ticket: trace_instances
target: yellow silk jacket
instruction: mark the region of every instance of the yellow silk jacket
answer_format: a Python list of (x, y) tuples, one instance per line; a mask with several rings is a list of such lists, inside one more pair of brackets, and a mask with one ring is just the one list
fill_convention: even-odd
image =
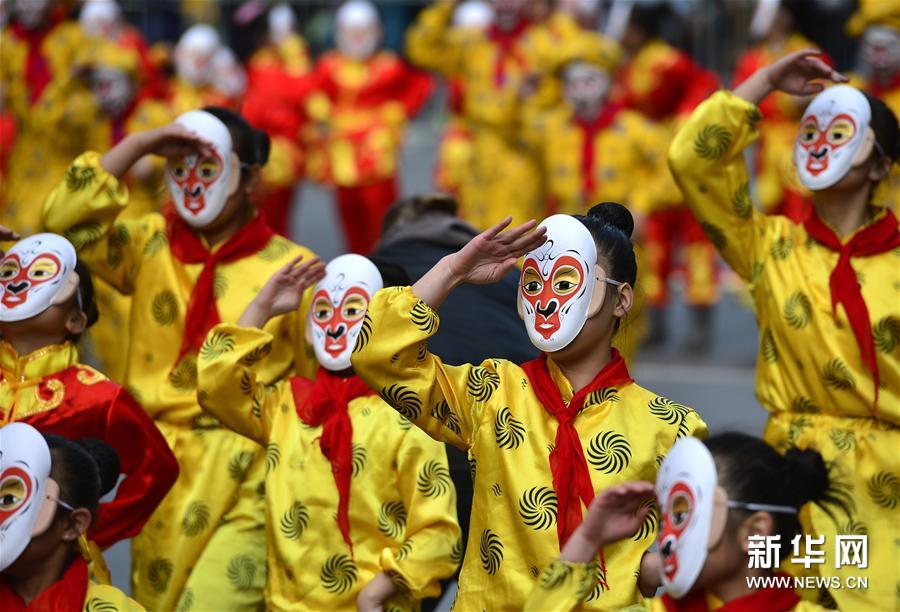
[(205, 409), (235, 431), (266, 447), (266, 522), (268, 565), (267, 606), (277, 610), (352, 609), (361, 589), (379, 572), (386, 572), (402, 591), (386, 604), (386, 609), (418, 609), (418, 599), (439, 595), (439, 580), (453, 574), (458, 565), (462, 547), (455, 506), (455, 495), (444, 448), (388, 408), (377, 395), (351, 399), (348, 409), (353, 429), (353, 467), (349, 511), (353, 553), (345, 543), (334, 517), (339, 499), (330, 463), (319, 448), (322, 426), (310, 427), (299, 418), (290, 380), (286, 379), (267, 387), (258, 382), (259, 357), (271, 351), (273, 336), (261, 330), (222, 324), (210, 331), (198, 362), (199, 395)]
[(88, 586), (87, 592), (85, 598), (83, 612), (142, 612), (146, 609), (132, 599), (127, 596), (120, 590), (109, 585), (99, 584), (91, 581)]
[[(849, 516), (840, 515), (837, 522), (817, 506), (807, 506), (800, 514), (805, 531), (832, 541), (837, 534), (896, 534), (896, 509), (900, 503), (900, 385), (900, 250), (869, 257), (850, 258), (869, 312), (882, 385), (876, 407), (871, 375), (861, 362), (860, 350), (842, 306), (832, 315), (829, 279), (839, 254), (811, 239), (804, 228), (783, 217), (760, 215), (751, 202), (743, 151), (758, 135), (759, 113), (757, 107), (729, 92), (718, 92), (699, 107), (674, 140), (669, 153), (669, 164), (695, 215), (728, 264), (749, 284), (760, 332), (756, 379), (756, 397), (771, 414), (763, 437), (779, 451), (794, 446), (818, 450), (833, 468), (832, 479), (853, 500)], [(869, 537), (869, 570), (845, 566), (835, 570), (834, 545), (825, 547), (825, 565), (819, 566), (831, 576), (870, 575), (869, 591), (846, 589), (829, 591), (841, 609), (880, 608), (888, 601), (900, 601), (894, 586), (900, 579), (896, 546), (889, 537)]]
[[(553, 489), (548, 454), (556, 436), (557, 422), (539, 402), (520, 366), (504, 360), (488, 360), (479, 365), (447, 366), (427, 350), (427, 340), (438, 329), (438, 315), (407, 288), (390, 288), (378, 292), (372, 300), (352, 360), (357, 373), (392, 406), (436, 439), (446, 441), (468, 452), (475, 481), (468, 548), (463, 565), (456, 609), (520, 610), (543, 568), (560, 554), (556, 524), (557, 500)], [(659, 464), (678, 436), (706, 434), (706, 425), (694, 411), (631, 383), (619, 389), (608, 388), (588, 397), (574, 424), (583, 443), (595, 491), (629, 480), (655, 480)], [(608, 591), (604, 591), (596, 575), (592, 581), (587, 606), (591, 609), (614, 609), (642, 600), (637, 585), (640, 563), (657, 530), (654, 516), (646, 521), (636, 538), (605, 549)], [(565, 401), (573, 396), (572, 387), (550, 359), (550, 371)]]

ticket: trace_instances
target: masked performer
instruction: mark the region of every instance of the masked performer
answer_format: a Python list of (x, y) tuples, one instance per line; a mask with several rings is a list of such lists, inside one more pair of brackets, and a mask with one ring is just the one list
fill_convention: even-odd
[(61, 0), (32, 0), (12, 3), (11, 20), (0, 37), (0, 106), (14, 116), (18, 124), (18, 131), (0, 192), (4, 223), (25, 235), (40, 230), (40, 207), (53, 187), (63, 178), (68, 163), (82, 150), (92, 122), (95, 108), (90, 91), (75, 72), (75, 61), (85, 41), (77, 22), (65, 19), (65, 6)]
[[(650, 612), (725, 610), (764, 610), (776, 612), (823, 610), (820, 606), (801, 600), (791, 586), (771, 584), (752, 587), (750, 581), (792, 580), (778, 569), (779, 563), (754, 563), (750, 548), (751, 538), (777, 537), (773, 554), (786, 563), (791, 541), (800, 533), (798, 510), (809, 503), (838, 514), (843, 503), (840, 493), (835, 489), (822, 456), (818, 452), (792, 450), (783, 457), (759, 439), (735, 432), (713, 436), (703, 443), (690, 437), (677, 442), (662, 463), (655, 491), (661, 510), (661, 529), (657, 541), (661, 554), (660, 575), (665, 593), (648, 603)], [(599, 548), (633, 536), (639, 529), (643, 518), (651, 510), (646, 501), (653, 498), (654, 488), (650, 482), (632, 482), (609, 489), (594, 500), (583, 523), (573, 535), (558, 560), (544, 570), (538, 588), (533, 590), (525, 610), (537, 612), (576, 610), (586, 594), (591, 575), (590, 562)]]
[[(456, 605), (460, 608), (521, 609), (542, 568), (555, 558), (581, 520), (583, 510), (598, 491), (641, 473), (654, 480), (659, 462), (677, 437), (705, 434), (706, 426), (694, 411), (635, 385), (622, 358), (610, 345), (615, 331), (632, 306), (636, 267), (631, 242), (632, 217), (622, 205), (609, 203), (596, 206), (585, 216), (554, 215), (533, 232), (534, 221), (502, 233), (510, 218), (481, 234), (456, 253), (443, 259), (410, 289), (384, 290), (374, 297), (352, 360), (357, 373), (392, 406), (435, 438), (468, 451), (474, 475), (474, 496), (469, 538)], [(524, 255), (518, 303), (530, 340), (545, 354), (521, 366), (492, 358), (479, 365), (447, 366), (427, 350), (426, 342), (439, 326), (436, 310), (454, 287), (464, 282), (491, 283), (502, 277)], [(649, 520), (639, 538), (601, 551), (587, 606), (592, 609), (613, 609), (641, 601), (640, 587), (652, 593), (658, 582), (653, 575), (639, 574), (656, 525)]]
[(222, 97), (214, 89), (213, 61), (222, 44), (218, 32), (210, 25), (201, 23), (190, 27), (179, 39), (173, 52), (173, 61), (175, 69), (175, 75), (169, 85), (168, 102), (173, 114), (177, 115), (204, 106), (222, 103)]
[(335, 19), (337, 49), (321, 57), (315, 66), (315, 82), (320, 94), (307, 104), (312, 119), (323, 125), (327, 133), (322, 149), (323, 159), (312, 161), (314, 174), (335, 185), (338, 208), (348, 250), (359, 253), (370, 253), (377, 242), (384, 214), (398, 197), (397, 176), (405, 123), (422, 108), (434, 85), (428, 75), (412, 68), (391, 52), (380, 49), (381, 26), (376, 7), (366, 0), (353, 0), (338, 8)]
[(115, 610), (131, 612), (143, 609), (117, 589), (96, 583), (90, 578), (88, 565), (78, 550), (97, 517), (98, 500), (116, 485), (120, 465), (115, 451), (103, 442), (91, 438), (75, 441), (50, 435), (45, 438), (34, 428), (23, 423), (13, 423), (0, 428), (0, 584), (0, 608), (7, 612), (23, 612), (27, 610), (78, 611)]
[[(812, 193), (816, 211), (800, 226), (783, 218), (758, 215), (750, 199), (743, 150), (757, 137), (760, 115), (757, 104), (774, 90), (807, 96), (823, 89), (809, 79), (847, 80), (807, 52), (799, 51), (756, 73), (733, 92), (719, 92), (699, 107), (672, 144), (669, 162), (689, 204), (725, 260), (749, 285), (761, 330), (756, 382), (756, 397), (770, 413), (764, 439), (781, 451), (792, 445), (816, 450), (840, 469), (837, 478), (848, 488), (855, 503), (853, 519), (872, 535), (895, 533), (900, 477), (900, 457), (893, 450), (900, 442), (900, 362), (900, 315), (896, 294), (900, 279), (897, 257), (900, 235), (895, 215), (870, 196), (900, 154), (898, 120), (882, 102), (848, 86), (835, 86), (820, 93), (805, 110), (793, 153), (799, 178)], [(842, 609), (880, 607), (897, 597), (896, 547), (888, 537), (870, 538), (869, 591), (835, 590), (830, 593)], [(801, 514), (805, 532), (832, 542), (840, 531), (832, 519), (813, 507)], [(835, 568), (834, 549), (826, 547), (823, 569), (840, 578), (856, 568)]]
[(315, 290), (307, 331), (321, 368), (313, 381), (295, 376), (266, 389), (258, 380), (258, 366), (271, 349), (272, 336), (261, 329), (272, 316), (297, 310), (303, 290), (324, 273), (313, 261), (294, 267), (294, 261), (273, 276), (235, 326), (222, 324), (212, 329), (199, 359), (199, 387), (204, 407), (230, 427), (267, 448), (266, 502), (269, 567), (266, 601), (270, 610), (296, 609), (298, 601), (304, 609), (350, 609), (358, 602), (361, 610), (387, 609), (418, 610), (418, 600), (440, 594), (439, 579), (452, 575), (461, 555), (460, 533), (456, 518), (455, 495), (443, 447), (391, 410), (354, 373), (349, 358), (359, 334), (367, 334), (364, 319), (369, 300), (384, 284), (378, 269), (369, 259), (350, 253), (330, 262)]
[(76, 343), (83, 332), (98, 319), (91, 279), (86, 269), (77, 262), (74, 247), (62, 237), (51, 234), (39, 234), (17, 242), (0, 261), (0, 335), (0, 424), (23, 420), (42, 431), (72, 437), (91, 437), (103, 440), (117, 449), (124, 478), (113, 501), (100, 505), (98, 529), (89, 535), (102, 548), (136, 535), (176, 480), (178, 466), (163, 437), (133, 398), (121, 387), (90, 367), (80, 363)]
[[(219, 321), (235, 321), (268, 277), (297, 255), (310, 252), (272, 234), (249, 202), (268, 153), (268, 138), (230, 110), (212, 108), (183, 114), (172, 126), (128, 136), (103, 156), (89, 151), (76, 160), (45, 206), (45, 224), (68, 235), (93, 273), (132, 298), (128, 360), (124, 381), (166, 437), (182, 468), (180, 478), (144, 531), (132, 544), (134, 597), (152, 609), (172, 609), (180, 598), (202, 610), (260, 605), (265, 580), (263, 506), (258, 489), (263, 479), (264, 453), (256, 444), (225, 429), (201, 410), (196, 397), (196, 358), (208, 330)], [(128, 191), (121, 179), (137, 160), (151, 152), (167, 157), (166, 181), (175, 206), (163, 213), (118, 221), (117, 216), (128, 205)], [(272, 319), (266, 327), (277, 339), (260, 377), (268, 383), (290, 372), (295, 353), (301, 355), (303, 319), (297, 312)], [(312, 366), (305, 361), (296, 365), (304, 372)]]

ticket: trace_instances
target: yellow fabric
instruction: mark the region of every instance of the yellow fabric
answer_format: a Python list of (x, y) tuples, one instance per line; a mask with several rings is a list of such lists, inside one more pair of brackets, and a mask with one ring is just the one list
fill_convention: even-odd
[(82, 80), (74, 77), (72, 69), (74, 60), (85, 41), (77, 22), (65, 21), (55, 27), (43, 40), (42, 51), (47, 61), (51, 79), (36, 102), (31, 105), (26, 80), (27, 43), (20, 41), (7, 27), (0, 36), (0, 107), (15, 116), (18, 128), (16, 140), (9, 158), (7, 170), (0, 188), (0, 210), (4, 224), (27, 236), (41, 230), (40, 217), (41, 205), (49, 193), (62, 178), (70, 161), (82, 151), (96, 112), (93, 96)]
[[(487, 360), (479, 365), (447, 366), (427, 350), (427, 340), (438, 329), (438, 315), (406, 288), (388, 288), (377, 293), (371, 303), (352, 360), (357, 373), (390, 404), (433, 437), (468, 451), (474, 474), (474, 493), (468, 547), (460, 578), (457, 609), (520, 610), (543, 567), (559, 556), (555, 500), (547, 448), (554, 443), (558, 423), (537, 400), (521, 367), (504, 360)], [(631, 383), (619, 389), (606, 389), (590, 397), (573, 423), (585, 447), (595, 491), (629, 480), (655, 480), (660, 461), (679, 435), (706, 435), (706, 425), (692, 409), (679, 405)], [(590, 609), (609, 609), (640, 601), (636, 577), (642, 556), (654, 539), (655, 520), (648, 518), (637, 540), (629, 540), (604, 549), (610, 590), (604, 593), (596, 580), (587, 601)], [(551, 373), (565, 401), (571, 399), (574, 391), (551, 360)]]
[[(88, 152), (76, 159), (66, 174), (67, 179), (55, 189), (45, 204), (44, 220), (49, 230), (68, 236), (93, 273), (132, 298), (129, 333), (130, 343), (123, 383), (156, 422), (179, 461), (181, 472), (178, 480), (133, 546), (135, 598), (154, 610), (173, 608), (192, 568), (198, 564), (205, 547), (225, 516), (243, 511), (244, 501), (237, 498), (240, 485), (248, 479), (256, 486), (261, 483), (263, 452), (257, 445), (225, 429), (202, 411), (196, 400), (196, 355), (189, 355), (175, 365), (182, 338), (186, 305), (203, 265), (180, 263), (171, 252), (163, 216), (154, 213), (136, 219), (116, 220), (130, 200), (126, 186), (101, 169), (98, 153)], [(257, 255), (218, 266), (214, 285), (221, 320), (235, 322), (266, 280), (296, 255), (312, 256), (310, 251), (277, 236)], [(302, 310), (272, 320), (266, 328), (278, 339), (259, 376), (269, 383), (292, 372), (292, 365), (308, 375), (313, 369), (303, 338), (307, 294)], [(200, 527), (186, 529), (184, 520), (199, 512), (204, 518)], [(232, 541), (233, 549), (254, 549), (255, 543)], [(228, 607), (224, 593), (220, 605)]]
[(339, 498), (329, 460), (321, 453), (319, 442), (323, 428), (306, 426), (299, 417), (289, 379), (266, 388), (258, 382), (259, 357), (271, 350), (273, 336), (261, 330), (222, 324), (212, 329), (198, 363), (199, 394), (204, 397), (203, 406), (230, 428), (266, 447), (266, 515), (269, 579), (266, 589), (267, 608), (275, 610), (316, 610), (353, 608), (360, 590), (379, 572), (388, 572), (404, 593), (388, 602), (387, 609), (418, 609), (418, 599), (439, 595), (439, 579), (452, 575), (458, 565), (461, 541), (456, 517), (455, 494), (443, 445), (432, 440), (386, 406), (376, 395), (352, 400), (348, 408), (353, 428), (353, 478), (350, 491), (349, 512), (353, 553), (345, 543), (335, 519)]
[[(78, 350), (70, 341), (59, 345), (49, 345), (21, 357), (10, 344), (0, 340), (0, 426), (15, 421), (21, 420), (36, 414), (54, 409), (59, 406), (65, 395), (65, 388), (54, 389), (50, 399), (44, 399), (37, 392), (37, 387), (44, 376), (62, 371), (71, 366), (80, 364)], [(107, 378), (89, 366), (80, 366), (84, 376), (103, 380)]]
[(565, 612), (579, 608), (593, 587), (595, 570), (591, 563), (573, 563), (557, 559), (550, 563), (543, 571), (537, 584), (532, 590), (523, 608), (523, 612)]
[[(758, 108), (728, 92), (718, 92), (699, 107), (672, 144), (668, 161), (691, 207), (725, 260), (749, 284), (760, 329), (760, 351), (757, 364), (756, 393), (761, 404), (772, 413), (764, 439), (783, 451), (789, 444), (817, 450), (837, 469), (836, 481), (847, 488), (853, 503), (849, 524), (837, 526), (817, 508), (803, 514), (805, 531), (827, 535), (826, 564), (818, 567), (822, 573), (854, 572), (871, 577), (868, 593), (838, 589), (830, 593), (842, 608), (883, 607), (886, 601), (898, 602), (898, 584), (896, 507), (900, 504), (900, 429), (900, 301), (900, 251), (851, 259), (871, 318), (882, 382), (877, 409), (873, 418), (874, 393), (870, 374), (861, 362), (860, 351), (842, 306), (832, 318), (829, 279), (839, 255), (810, 239), (802, 225), (795, 225), (785, 218), (760, 215), (750, 203), (743, 149), (757, 137)], [(834, 568), (834, 536), (848, 528), (865, 529), (869, 536), (869, 569)], [(842, 524), (848, 517), (838, 515)]]
[(86, 592), (83, 610), (85, 612), (142, 612), (146, 609), (127, 596), (120, 590), (109, 585), (98, 584), (92, 581), (90, 581)]
[(895, 2), (880, 0), (860, 0), (857, 9), (846, 23), (845, 29), (848, 34), (855, 37), (861, 36), (867, 28), (876, 25), (883, 25), (900, 30), (900, 7)]

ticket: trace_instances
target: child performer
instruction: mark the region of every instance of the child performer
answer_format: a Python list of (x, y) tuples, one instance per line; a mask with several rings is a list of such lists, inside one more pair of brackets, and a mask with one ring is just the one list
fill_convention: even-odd
[(103, 442), (93, 439), (73, 441), (50, 435), (44, 437), (35, 428), (23, 423), (13, 423), (0, 428), (0, 521), (0, 608), (6, 612), (23, 612), (27, 610), (79, 611), (94, 612), (115, 610), (131, 612), (143, 609), (117, 589), (91, 581), (87, 563), (80, 554), (79, 545), (95, 521), (99, 499), (115, 487), (120, 467), (115, 451)]
[(137, 535), (177, 478), (178, 465), (164, 438), (141, 408), (123, 388), (92, 368), (80, 363), (76, 344), (80, 336), (98, 317), (90, 274), (77, 260), (74, 247), (63, 237), (46, 233), (32, 236), (17, 243), (0, 260), (0, 390), (0, 426), (15, 421), (26, 422), (43, 432), (72, 437), (89, 437), (101, 439), (115, 448), (125, 477), (118, 487), (115, 499), (100, 506), (98, 529), (89, 535), (102, 548)]
[[(666, 594), (649, 602), (650, 612), (765, 610), (771, 612), (822, 610), (821, 606), (801, 600), (792, 587), (762, 582), (771, 579), (791, 581), (788, 575), (752, 564), (751, 538), (777, 537), (775, 569), (787, 555), (789, 542), (800, 533), (799, 508), (812, 503), (828, 512), (843, 505), (821, 455), (814, 451), (790, 450), (783, 458), (763, 441), (744, 434), (726, 433), (711, 437), (704, 443), (691, 438), (677, 441), (663, 462), (655, 489), (662, 515), (658, 544), (661, 552), (660, 574)], [(560, 559), (546, 568), (525, 609), (536, 612), (566, 611), (576, 609), (587, 592), (591, 574), (589, 564), (599, 548), (635, 535), (649, 510), (645, 500), (654, 494), (654, 485), (648, 482), (631, 482), (606, 490), (592, 504), (584, 520), (561, 553)], [(760, 581), (757, 587), (751, 586), (754, 579)]]
[[(728, 264), (749, 284), (761, 333), (756, 383), (757, 398), (771, 414), (763, 437), (780, 452), (791, 446), (816, 450), (840, 468), (837, 476), (855, 501), (852, 523), (872, 534), (896, 534), (896, 509), (900, 503), (900, 456), (894, 451), (900, 444), (900, 320), (898, 250), (900, 238), (896, 216), (871, 195), (900, 154), (900, 131), (895, 115), (880, 101), (844, 84), (822, 91), (806, 108), (793, 154), (801, 182), (811, 190), (816, 212), (800, 225), (783, 218), (759, 215), (750, 200), (743, 151), (758, 135), (760, 115), (757, 104), (776, 89), (794, 95), (811, 95), (823, 89), (810, 79), (847, 80), (815, 57), (815, 51), (796, 52), (754, 74), (733, 92), (719, 92), (701, 105), (675, 139), (669, 153), (672, 170), (693, 211)], [(896, 584), (900, 577), (895, 543), (887, 536), (870, 538), (868, 575), (872, 576), (868, 591), (845, 589), (830, 592), (841, 609), (877, 608), (897, 599)], [(840, 578), (859, 568), (836, 566), (834, 538), (841, 532), (828, 515), (813, 507), (801, 514), (805, 533), (826, 538), (824, 567)]]
[[(439, 580), (454, 574), (463, 547), (456, 515), (455, 494), (443, 446), (391, 411), (355, 374), (349, 360), (357, 338), (369, 333), (364, 316), (370, 299), (383, 285), (382, 275), (370, 260), (351, 253), (334, 259), (323, 271), (314, 261), (295, 267), (296, 259), (273, 276), (235, 325), (221, 324), (211, 330), (199, 359), (199, 391), (204, 407), (229, 427), (267, 448), (266, 503), (269, 575), (266, 591), (267, 608), (275, 610), (295, 609), (298, 601), (307, 609), (383, 609), (418, 610), (420, 599), (439, 595)], [(318, 278), (307, 330), (320, 365), (314, 381), (294, 376), (266, 389), (258, 380), (259, 358), (270, 350), (273, 337), (262, 329), (271, 317), (298, 309), (302, 292)]]
[[(522, 607), (543, 566), (553, 560), (581, 520), (582, 504), (589, 505), (596, 491), (635, 477), (654, 479), (661, 460), (678, 436), (706, 434), (706, 426), (694, 411), (635, 385), (622, 358), (610, 342), (632, 305), (636, 268), (630, 236), (633, 227), (630, 213), (618, 203), (597, 204), (585, 216), (553, 215), (534, 232), (534, 220), (504, 233), (509, 218), (476, 237), (459, 251), (444, 258), (410, 289), (380, 291), (372, 302), (352, 360), (357, 373), (390, 404), (432, 436), (468, 451), (472, 463), (475, 489), (468, 550), (460, 577), (458, 609)], [(525, 258), (518, 299), (529, 337), (545, 355), (522, 366), (491, 358), (480, 365), (446, 366), (425, 345), (440, 324), (435, 310), (455, 287), (463, 282), (490, 283), (502, 277), (523, 254)], [(659, 583), (653, 573), (638, 576), (656, 524), (648, 520), (640, 538), (602, 550), (588, 605), (590, 609), (615, 609), (641, 600), (641, 590), (653, 591)]]
[[(173, 609), (180, 598), (200, 610), (261, 605), (265, 581), (264, 506), (259, 490), (264, 473), (264, 453), (256, 444), (225, 429), (201, 410), (196, 397), (196, 359), (208, 330), (219, 321), (236, 321), (269, 276), (299, 254), (311, 255), (309, 251), (275, 235), (256, 214), (250, 200), (268, 154), (268, 138), (230, 110), (212, 107), (183, 114), (173, 126), (129, 135), (104, 156), (88, 151), (72, 163), (65, 182), (58, 186), (45, 205), (44, 218), (47, 227), (68, 236), (91, 271), (122, 292), (133, 296), (130, 317), (129, 352), (124, 382), (160, 428), (182, 467), (178, 481), (142, 534), (132, 543), (134, 596), (150, 609)], [(122, 178), (138, 159), (152, 153), (167, 157), (166, 181), (174, 203), (164, 214), (152, 213), (136, 219), (116, 220), (130, 199)], [(307, 362), (293, 364), (296, 347), (302, 345), (303, 319), (298, 312), (273, 319), (267, 327), (277, 339), (259, 377), (267, 383), (283, 377), (294, 366), (311, 371)]]

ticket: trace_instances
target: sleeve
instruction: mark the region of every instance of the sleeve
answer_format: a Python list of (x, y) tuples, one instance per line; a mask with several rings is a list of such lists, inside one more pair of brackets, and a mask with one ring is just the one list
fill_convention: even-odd
[(406, 53), (412, 63), (422, 68), (441, 73), (444, 77), (450, 77), (460, 73), (465, 40), (452, 32), (451, 23), (455, 2), (448, 0), (441, 0), (423, 10), (407, 32), (406, 41)]
[(523, 612), (566, 612), (580, 608), (582, 601), (591, 591), (594, 585), (595, 572), (591, 563), (572, 563), (557, 559), (550, 563), (540, 576), (537, 583), (533, 588), (523, 608)]
[(175, 482), (179, 472), (179, 466), (165, 439), (153, 422), (127, 391), (121, 388), (113, 401), (107, 419), (106, 430), (102, 438), (113, 445), (120, 459), (120, 470), (125, 476), (119, 486), (113, 501), (101, 504), (92, 537), (103, 550), (119, 541), (136, 536)]
[(692, 409), (684, 414), (679, 430), (679, 437), (687, 435), (701, 439), (706, 439), (709, 435), (709, 433), (707, 425), (696, 411)]
[(756, 209), (750, 197), (748, 173), (742, 151), (757, 138), (761, 115), (757, 107), (725, 90), (715, 94), (698, 107), (675, 137), (669, 150), (668, 160), (673, 175), (694, 214), (712, 243), (731, 267), (745, 280), (750, 281), (759, 241), (759, 234), (765, 231), (766, 220)]
[(401, 589), (415, 599), (438, 596), (440, 592), (439, 580), (451, 576), (459, 564), (453, 560), (453, 549), (461, 537), (456, 510), (456, 492), (450, 476), (444, 445), (434, 441), (415, 428), (410, 428), (404, 435), (397, 451), (396, 466), (401, 497), (408, 512), (405, 540), (399, 550), (385, 549), (381, 556), (381, 567)]
[(100, 153), (86, 152), (77, 158), (67, 169), (65, 177), (49, 195), (43, 207), (43, 221), (48, 231), (63, 235), (73, 243), (81, 260), (98, 276), (126, 294), (132, 294), (148, 238), (162, 230), (161, 223), (153, 229), (145, 218), (125, 221), (115, 221), (128, 202), (128, 190), (124, 183), (105, 171), (100, 164)]
[(402, 105), (406, 117), (411, 118), (417, 114), (426, 103), (434, 88), (434, 79), (427, 73), (404, 64), (402, 66), (402, 86), (396, 90), (399, 96), (399, 100)]
[(463, 450), (468, 449), (484, 416), (486, 402), (478, 400), (467, 391), (470, 379), (476, 394), (488, 384), (499, 386), (499, 376), (492, 361), (479, 365), (448, 366), (427, 350), (427, 340), (436, 333), (439, 323), (438, 315), (426, 304), (417, 298), (410, 288), (392, 287), (378, 291), (371, 301), (351, 360), (357, 374), (390, 405), (436, 440), (447, 442)]
[(259, 381), (258, 366), (272, 350), (273, 335), (256, 328), (246, 328), (231, 324), (219, 324), (211, 329), (199, 351), (198, 360), (198, 401), (204, 410), (218, 419), (230, 429), (264, 446), (268, 443), (272, 427), (272, 416), (280, 406), (278, 389), (284, 382), (269, 387)]

